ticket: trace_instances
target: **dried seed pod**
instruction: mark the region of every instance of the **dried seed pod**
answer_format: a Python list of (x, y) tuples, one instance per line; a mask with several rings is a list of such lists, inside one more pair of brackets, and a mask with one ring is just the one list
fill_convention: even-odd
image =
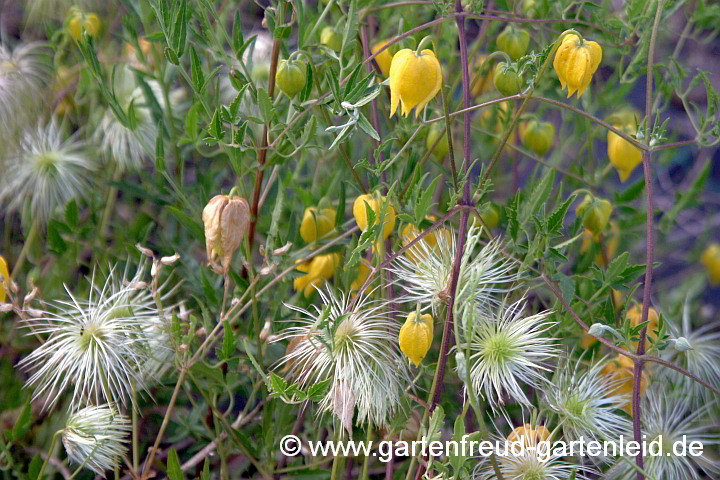
[(250, 218), (250, 208), (248, 202), (240, 197), (229, 197), (225, 195), (217, 195), (211, 199), (203, 210), (203, 219), (206, 242), (206, 251), (209, 264), (214, 265), (215, 258), (219, 256), (222, 266), (221, 273), (228, 273), (234, 251), (242, 244), (248, 229)]

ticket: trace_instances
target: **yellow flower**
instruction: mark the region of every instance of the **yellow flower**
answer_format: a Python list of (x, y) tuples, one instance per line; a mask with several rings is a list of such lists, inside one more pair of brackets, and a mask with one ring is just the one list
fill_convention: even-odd
[(306, 243), (311, 243), (323, 237), (333, 230), (335, 226), (336, 216), (335, 210), (328, 208), (318, 210), (315, 206), (305, 209), (302, 222), (300, 228), (300, 235)]
[(526, 424), (514, 429), (507, 438), (507, 442), (514, 442), (522, 440), (526, 448), (529, 448), (535, 446), (540, 442), (548, 440), (550, 433), (548, 429), (542, 425), (538, 425), (534, 430), (531, 424)]
[[(393, 56), (390, 52), (390, 48), (384, 50), (375, 56), (375, 60), (379, 67), (384, 77), (388, 77), (390, 70)], [(379, 49), (384, 47), (388, 42), (386, 41), (382, 41), (377, 43), (373, 46), (371, 50), (374, 55)]]
[(6, 297), (6, 293), (5, 289), (10, 287), (10, 276), (8, 268), (6, 261), (4, 257), (0, 256), (0, 274), (3, 278), (0, 282), (0, 303), (5, 301)]
[(293, 279), (293, 288), (297, 291), (303, 290), (304, 298), (309, 298), (314, 291), (314, 287), (320, 287), (329, 279), (333, 276), (335, 270), (340, 262), (340, 253), (330, 253), (332, 254), (318, 255), (305, 262), (298, 261), (296, 265), (297, 270), (308, 274), (306, 275)]
[[(634, 379), (634, 364), (632, 359), (622, 355), (618, 355), (609, 361), (602, 370), (603, 374), (610, 376), (618, 382), (615, 388), (608, 395), (628, 395), (628, 400), (623, 409), (632, 417), (632, 403), (631, 398)], [(640, 391), (642, 395), (648, 385), (649, 381), (645, 371), (643, 371), (640, 383)]]
[[(361, 262), (358, 265), (355, 279), (351, 283), (350, 290), (356, 294), (364, 284), (368, 277), (370, 273), (370, 269), (365, 263)], [(371, 283), (366, 288), (364, 292), (365, 294), (369, 294), (372, 289)]]
[(568, 98), (576, 91), (578, 98), (582, 95), (589, 84), (602, 59), (602, 49), (596, 42), (583, 40), (573, 34), (568, 34), (564, 38), (555, 55), (553, 66), (563, 89), (567, 86), (568, 90)]
[(394, 115), (399, 104), (402, 104), (402, 115), (407, 116), (410, 112), (415, 107), (416, 118), (429, 102), (434, 98), (441, 88), (443, 80), (442, 69), (433, 51), (428, 49), (423, 50), (419, 55), (409, 49), (402, 49), (393, 56), (389, 74), (390, 78), (391, 100), (391, 111), (390, 118)]
[[(420, 242), (424, 242), (429, 246), (432, 251), (437, 245), (437, 235), (443, 236), (445, 241), (445, 245), (449, 246), (451, 241), (451, 233), (446, 229), (441, 228), (434, 230), (423, 237)], [(406, 246), (416, 238), (420, 233), (419, 229), (412, 224), (406, 224), (401, 231), (401, 235), (403, 246)], [(413, 262), (417, 262), (419, 258), (418, 257), (423, 255), (423, 250), (417, 247), (419, 242), (404, 252), (405, 256)], [(432, 222), (438, 220), (433, 216), (427, 216), (426, 219)]]
[(422, 314), (418, 320), (416, 312), (412, 312), (408, 316), (406, 321), (400, 330), (398, 340), (401, 351), (417, 366), (424, 358), (431, 347), (433, 336), (433, 317), (429, 314)]
[(485, 63), (486, 55), (479, 55), (476, 60), (475, 63), (474, 75), (471, 83), (472, 87), (471, 93), (475, 97), (479, 96), (489, 91), (493, 86), (493, 69), (489, 63)]
[(86, 14), (78, 8), (71, 8), (68, 17), (68, 30), (71, 36), (74, 40), (79, 41), (83, 38), (83, 32), (85, 29), (90, 36), (94, 37), (99, 33), (101, 25), (101, 20), (95, 13)]
[[(615, 222), (610, 222), (611, 232), (608, 237), (606, 245), (606, 253), (608, 262), (615, 257), (620, 240), (619, 229)], [(584, 234), (583, 243), (581, 247), (581, 253), (586, 253), (590, 248), (592, 242), (597, 240), (594, 234), (589, 229), (585, 229)], [(595, 264), (599, 266), (606, 266), (605, 257), (602, 251), (598, 251), (595, 257)]]
[[(608, 131), (607, 142), (608, 140), (608, 156), (612, 164), (616, 169), (619, 175), (621, 182), (627, 181), (633, 169), (643, 161), (643, 155), (642, 151), (631, 143), (612, 131)], [(629, 125), (622, 126), (615, 125), (615, 127), (629, 134), (636, 134), (634, 125)]]
[[(599, 198), (594, 198), (590, 195), (586, 195), (584, 199), (576, 208), (576, 216), (583, 219), (583, 225), (595, 235), (598, 235), (603, 232), (607, 225), (612, 212), (612, 206), (608, 200)], [(591, 209), (586, 213), (587, 208)]]
[[(357, 224), (363, 232), (368, 229), (367, 221), (366, 202), (376, 214), (376, 224), (378, 223), (381, 215), (382, 206), (387, 203), (387, 197), (380, 197), (379, 200), (368, 194), (357, 196), (353, 206), (353, 214)], [(383, 240), (388, 238), (394, 228), (396, 221), (396, 214), (394, 208), (388, 204), (383, 229)]]
[[(646, 351), (650, 346), (650, 338), (656, 339), (656, 334), (654, 333), (658, 328), (659, 317), (656, 310), (650, 306), (648, 313), (647, 336), (645, 344)], [(628, 310), (626, 318), (630, 320), (633, 327), (638, 326), (642, 320), (643, 304), (638, 304)], [(636, 349), (639, 342), (632, 342), (634, 348)]]
[(702, 262), (706, 267), (711, 284), (716, 285), (720, 284), (720, 244), (714, 243), (707, 247), (702, 256)]

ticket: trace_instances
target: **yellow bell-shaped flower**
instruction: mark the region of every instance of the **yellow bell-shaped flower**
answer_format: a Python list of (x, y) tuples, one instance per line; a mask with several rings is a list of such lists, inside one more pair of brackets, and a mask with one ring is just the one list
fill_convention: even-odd
[(720, 244), (714, 243), (707, 247), (702, 256), (701, 260), (707, 270), (709, 279), (712, 285), (716, 285), (720, 284)]
[(323, 285), (327, 279), (331, 279), (340, 262), (340, 254), (335, 253), (319, 255), (306, 262), (298, 262), (296, 266), (297, 270), (308, 274), (294, 279), (293, 284), (294, 290), (298, 291), (303, 290), (305, 298), (309, 298), (312, 294), (315, 287), (319, 287)]
[(300, 235), (306, 243), (311, 243), (323, 237), (333, 230), (335, 226), (336, 216), (335, 210), (328, 208), (322, 209), (318, 209), (314, 207), (310, 207), (305, 210), (302, 222), (300, 228)]
[[(368, 229), (367, 218), (366, 203), (376, 213), (376, 223), (379, 222), (382, 207), (387, 201), (387, 197), (381, 197), (377, 199), (368, 194), (364, 194), (357, 197), (353, 205), (353, 214), (357, 224), (363, 232)], [(396, 213), (392, 205), (388, 204), (383, 228), (383, 240), (388, 238), (394, 228), (396, 221)]]
[[(618, 172), (621, 182), (627, 181), (633, 169), (643, 161), (643, 155), (642, 151), (631, 143), (612, 131), (608, 131), (607, 142), (608, 140), (608, 156), (612, 164)], [(615, 125), (615, 127), (627, 133), (632, 134), (636, 133), (634, 125), (629, 124), (624, 126)]]
[(6, 288), (9, 289), (10, 287), (10, 276), (6, 260), (0, 255), (0, 275), (2, 278), (0, 281), (0, 303), (5, 301), (6, 297)]
[[(391, 64), (394, 56), (390, 52), (390, 48), (384, 50), (375, 56), (375, 60), (379, 67), (384, 77), (388, 77), (390, 72)], [(388, 43), (387, 41), (382, 41), (377, 43), (373, 46), (371, 50), (373, 54), (374, 54)]]
[(508, 442), (518, 442), (522, 440), (526, 448), (534, 447), (539, 443), (548, 440), (550, 432), (545, 426), (541, 425), (536, 426), (536, 428), (532, 428), (532, 424), (525, 424), (525, 425), (515, 428), (507, 438)]
[(494, 69), (490, 63), (485, 62), (487, 55), (479, 55), (475, 61), (473, 78), (471, 84), (472, 88), (471, 93), (473, 97), (479, 96), (489, 91), (493, 86), (493, 71)]
[(76, 7), (72, 7), (69, 11), (67, 23), (68, 31), (74, 40), (79, 41), (83, 38), (84, 30), (92, 37), (94, 37), (99, 33), (101, 26), (101, 20), (96, 14), (92, 13), (87, 14)]
[[(659, 317), (657, 312), (654, 308), (650, 307), (648, 313), (647, 336), (645, 344), (646, 352), (650, 345), (650, 338), (656, 339), (656, 334), (655, 332), (658, 328)], [(628, 310), (626, 318), (630, 320), (633, 327), (636, 327), (642, 322), (643, 304), (637, 304)], [(635, 349), (637, 348), (639, 342), (632, 342)]]
[(578, 97), (582, 96), (589, 84), (602, 59), (602, 48), (596, 42), (584, 40), (573, 34), (569, 34), (564, 37), (554, 56), (553, 66), (563, 89), (567, 87), (568, 91), (568, 98), (576, 91)]
[[(404, 252), (405, 256), (410, 260), (416, 263), (424, 254), (422, 249), (417, 246), (419, 242), (424, 242), (432, 249), (436, 248), (439, 236), (443, 237), (445, 245), (449, 247), (451, 240), (451, 234), (447, 229), (439, 228), (427, 234), (410, 248)], [(420, 230), (412, 224), (407, 224), (402, 228), (401, 235), (403, 246), (406, 246), (414, 240), (420, 234)], [(433, 216), (427, 216), (426, 219), (434, 223), (438, 219)]]
[(416, 312), (412, 312), (408, 316), (406, 321), (400, 330), (398, 339), (401, 351), (417, 366), (424, 358), (431, 347), (433, 336), (433, 317), (429, 314), (422, 314), (418, 320)]
[(389, 74), (390, 78), (391, 100), (391, 111), (390, 118), (394, 115), (399, 104), (402, 104), (402, 115), (407, 116), (410, 112), (415, 107), (416, 118), (425, 107), (438, 93), (443, 83), (443, 76), (440, 64), (432, 50), (426, 49), (419, 54), (409, 49), (402, 49), (393, 56)]
[[(626, 395), (628, 399), (623, 408), (631, 417), (633, 412), (631, 397), (633, 388), (634, 376), (634, 364), (632, 359), (622, 355), (618, 355), (609, 361), (602, 370), (603, 374), (610, 376), (617, 382), (615, 388), (608, 395)], [(640, 389), (641, 395), (648, 386), (649, 380), (644, 370), (640, 382)]]

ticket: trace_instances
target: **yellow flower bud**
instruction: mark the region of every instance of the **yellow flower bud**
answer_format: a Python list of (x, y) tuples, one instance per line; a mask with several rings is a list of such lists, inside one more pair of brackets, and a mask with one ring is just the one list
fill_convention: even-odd
[(229, 197), (225, 195), (216, 195), (208, 203), (203, 210), (202, 217), (204, 226), (206, 245), (206, 251), (209, 264), (214, 265), (214, 261), (217, 256), (221, 257), (222, 273), (228, 273), (234, 251), (243, 243), (250, 221), (250, 208), (247, 201), (240, 197)]
[(438, 161), (442, 161), (449, 151), (449, 143), (445, 128), (440, 126), (432, 126), (427, 136), (426, 145), (429, 150), (437, 140), (441, 137), (434, 149), (433, 154)]
[[(366, 203), (376, 213), (376, 225), (380, 220), (381, 212), (383, 205), (387, 203), (387, 197), (380, 197), (379, 200), (368, 194), (357, 196), (353, 206), (353, 214), (357, 224), (363, 232), (368, 229), (367, 220)], [(396, 214), (394, 208), (388, 204), (383, 229), (383, 239), (387, 239), (394, 228), (396, 221)]]
[(720, 244), (714, 243), (707, 247), (703, 253), (701, 261), (705, 266), (707, 270), (709, 279), (712, 285), (716, 285), (720, 284)]
[(472, 87), (471, 93), (475, 97), (479, 96), (489, 91), (493, 86), (493, 69), (490, 63), (485, 63), (486, 55), (479, 55), (475, 62), (474, 75), (471, 83)]
[[(599, 235), (606, 227), (612, 212), (612, 206), (608, 200), (598, 198), (594, 198), (590, 195), (586, 195), (583, 201), (576, 208), (576, 214), (578, 218), (583, 218), (583, 225), (595, 235)], [(586, 213), (587, 208), (591, 209)]]
[[(659, 317), (657, 312), (654, 308), (650, 307), (648, 313), (647, 336), (645, 345), (646, 351), (650, 346), (650, 338), (655, 339), (657, 335), (654, 333), (658, 328)], [(633, 327), (637, 326), (642, 322), (643, 304), (637, 304), (628, 310), (626, 318), (630, 320)], [(632, 342), (634, 348), (636, 349), (639, 342)]]
[(515, 67), (510, 66), (504, 62), (499, 62), (494, 69), (493, 78), (494, 86), (502, 95), (509, 96), (514, 95), (520, 92), (524, 84), (522, 75), (516, 71)]
[[(375, 60), (379, 67), (384, 77), (388, 77), (389, 75), (393, 56), (390, 52), (390, 48), (384, 50), (375, 56)], [(388, 42), (386, 41), (382, 41), (377, 43), (373, 46), (371, 50), (374, 55), (379, 49), (384, 47)]]
[(306, 66), (304, 62), (300, 61), (295, 61), (281, 60), (278, 64), (275, 80), (276, 80), (276, 84), (288, 97), (292, 97), (299, 92), (305, 87), (306, 79)]
[(517, 442), (522, 440), (526, 448), (529, 448), (535, 446), (541, 442), (547, 441), (550, 436), (549, 430), (544, 425), (539, 425), (533, 429), (531, 424), (527, 424), (514, 429), (507, 438), (507, 442)]
[(394, 115), (399, 104), (402, 104), (402, 115), (407, 116), (414, 107), (417, 116), (436, 95), (442, 86), (443, 78), (442, 69), (433, 51), (428, 49), (423, 50), (419, 55), (409, 49), (402, 49), (393, 56), (390, 71), (391, 107), (390, 118)]
[(335, 226), (336, 216), (335, 210), (327, 208), (319, 210), (313, 206), (305, 210), (302, 222), (300, 228), (300, 235), (306, 243), (311, 243), (323, 237), (333, 230)]
[[(419, 242), (424, 242), (433, 250), (437, 245), (438, 236), (443, 236), (446, 245), (449, 245), (451, 241), (451, 233), (446, 229), (441, 228), (434, 230), (423, 237)], [(411, 242), (420, 234), (418, 228), (411, 224), (406, 224), (402, 230), (401, 235), (403, 246), (407, 246)], [(420, 256), (423, 256), (423, 249), (417, 248), (418, 242), (412, 247), (404, 252), (406, 257), (412, 261), (417, 262)], [(436, 221), (436, 217), (432, 216), (428, 216), (426, 219), (433, 222)]]
[[(609, 361), (602, 370), (603, 374), (610, 376), (618, 382), (615, 388), (608, 395), (628, 395), (628, 400), (623, 409), (632, 417), (632, 404), (631, 397), (633, 388), (634, 376), (634, 364), (632, 359), (622, 355), (618, 355)], [(648, 386), (649, 380), (645, 370), (643, 371), (640, 383), (640, 389), (641, 395)]]
[(602, 59), (602, 49), (599, 44), (593, 41), (581, 40), (577, 35), (567, 34), (555, 54), (553, 66), (563, 89), (568, 87), (568, 98), (576, 91), (578, 98), (582, 95), (589, 84)]
[(416, 312), (412, 312), (408, 316), (406, 321), (400, 331), (398, 339), (401, 351), (416, 365), (419, 365), (426, 355), (432, 345), (433, 333), (433, 317), (429, 314), (422, 314), (418, 320)]
[(95, 13), (86, 14), (78, 8), (71, 8), (68, 17), (68, 31), (74, 40), (79, 41), (83, 38), (83, 32), (85, 29), (90, 36), (94, 37), (99, 33), (101, 25), (101, 20)]
[(304, 298), (309, 298), (314, 291), (314, 287), (321, 287), (325, 282), (332, 277), (340, 262), (340, 253), (330, 253), (332, 254), (318, 255), (306, 262), (298, 262), (296, 266), (297, 270), (308, 274), (306, 275), (293, 279), (293, 288), (297, 291), (303, 290)]
[(540, 156), (546, 155), (552, 145), (555, 132), (554, 125), (550, 122), (541, 122), (534, 120), (532, 120), (523, 127), (521, 134), (524, 146)]
[(334, 51), (339, 52), (342, 47), (342, 39), (333, 27), (327, 26), (322, 29), (320, 36), (320, 43), (328, 47)]
[(527, 30), (508, 25), (498, 36), (496, 42), (498, 48), (506, 53), (511, 57), (513, 61), (516, 61), (526, 53), (530, 39), (530, 35)]
[(10, 287), (10, 274), (8, 268), (7, 263), (4, 257), (0, 256), (0, 276), (2, 276), (2, 280), (0, 280), (0, 302), (4, 302), (6, 298), (6, 288), (9, 289)]
[[(621, 182), (627, 181), (633, 169), (643, 161), (643, 155), (642, 151), (631, 143), (612, 131), (608, 131), (607, 142), (608, 140), (608, 156), (612, 164), (616, 169), (619, 175)], [(634, 125), (629, 125), (621, 126), (616, 125), (617, 128), (627, 133), (632, 134), (636, 133)]]

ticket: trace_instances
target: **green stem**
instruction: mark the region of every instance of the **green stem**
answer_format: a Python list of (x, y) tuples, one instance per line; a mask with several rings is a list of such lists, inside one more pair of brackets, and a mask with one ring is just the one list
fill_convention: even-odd
[(52, 438), (51, 445), (43, 464), (36, 478), (39, 480), (42, 480), (43, 475), (46, 468), (52, 455), (56, 445), (58, 436), (62, 434), (64, 430), (59, 430), (55, 432)]
[(21, 251), (12, 269), (11, 273), (11, 277), (16, 277), (22, 267), (23, 266), (28, 253), (37, 235), (38, 225), (38, 220), (33, 220), (28, 234)]
[(133, 474), (138, 474), (139, 458), (139, 450), (138, 427), (138, 397), (137, 392), (136, 383), (133, 379), (132, 386), (132, 405), (131, 409), (132, 429), (132, 460)]
[[(116, 203), (118, 190), (116, 186), (111, 185), (108, 191), (106, 204), (99, 228), (99, 234), (96, 238), (97, 245), (100, 245), (105, 239), (110, 218), (114, 209)], [(113, 173), (111, 179), (112, 182), (117, 182), (120, 178), (122, 174), (122, 168), (115, 162), (113, 169)]]

